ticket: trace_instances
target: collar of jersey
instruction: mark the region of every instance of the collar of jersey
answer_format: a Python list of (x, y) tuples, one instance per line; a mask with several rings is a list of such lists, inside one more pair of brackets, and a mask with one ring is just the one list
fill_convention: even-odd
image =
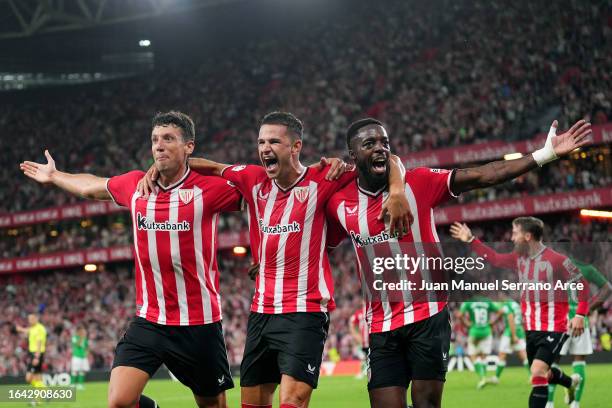
[(190, 173), (190, 168), (188, 165), (184, 174), (179, 180), (174, 183), (170, 185), (165, 187), (159, 183), (159, 180), (156, 180), (156, 184), (164, 191), (168, 191), (173, 189), (177, 187), (183, 183)]
[(359, 190), (360, 191), (365, 194), (369, 196), (376, 197), (386, 190), (387, 188), (387, 184), (386, 184), (378, 190), (376, 192), (372, 192), (360, 186), (358, 178), (357, 177), (356, 183), (357, 181), (357, 186)]
[(276, 183), (276, 180), (273, 180), (273, 182), (278, 189), (285, 193), (289, 191), (293, 188), (300, 182), (303, 180), (308, 170), (308, 167), (305, 167), (303, 171), (293, 184), (287, 188), (283, 188)]
[(543, 244), (541, 250), (537, 252), (537, 253), (530, 257), (528, 257), (532, 260), (533, 260), (545, 251), (547, 247), (544, 245)]

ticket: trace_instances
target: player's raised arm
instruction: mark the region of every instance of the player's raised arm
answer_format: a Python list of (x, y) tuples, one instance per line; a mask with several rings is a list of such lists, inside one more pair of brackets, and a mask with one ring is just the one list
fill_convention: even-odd
[(47, 163), (43, 164), (29, 161), (25, 161), (20, 164), (20, 168), (26, 176), (42, 184), (52, 184), (72, 194), (91, 199), (104, 200), (110, 200), (111, 197), (106, 188), (107, 178), (100, 177), (90, 174), (71, 174), (57, 170), (53, 159), (47, 149), (44, 153), (47, 159)]
[(457, 170), (450, 189), (456, 194), (475, 189), (493, 186), (515, 178), (537, 167), (542, 166), (588, 143), (587, 137), (591, 132), (591, 124), (583, 120), (578, 121), (567, 131), (560, 135), (556, 135), (557, 127), (556, 119), (550, 129), (544, 147), (520, 159), (495, 161), (481, 166)]
[(516, 258), (516, 253), (499, 253), (483, 243), (473, 235), (470, 228), (466, 224), (455, 222), (451, 225), (450, 230), (451, 236), (456, 239), (470, 244), (473, 251), (484, 258), (495, 267), (506, 268), (512, 268), (515, 266)]

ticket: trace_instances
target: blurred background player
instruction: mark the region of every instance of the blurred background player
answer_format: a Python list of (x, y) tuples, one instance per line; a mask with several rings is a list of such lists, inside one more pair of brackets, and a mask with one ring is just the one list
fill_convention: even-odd
[(85, 375), (90, 369), (88, 357), (89, 351), (89, 346), (88, 333), (84, 326), (79, 325), (72, 337), (71, 341), (72, 349), (71, 372), (71, 383), (79, 390), (84, 389), (84, 381)]
[[(596, 310), (609, 296), (612, 291), (612, 285), (606, 278), (594, 265), (576, 258), (573, 254), (580, 254), (580, 257), (586, 261), (595, 261), (595, 259), (588, 259), (589, 253), (593, 256), (596, 252), (594, 244), (582, 244), (583, 248), (573, 248), (569, 239), (563, 238), (558, 241), (561, 245), (559, 249), (567, 254), (585, 280), (599, 289), (590, 302), (590, 312)], [(584, 325), (585, 329), (580, 336), (570, 336), (561, 349), (561, 356), (573, 355), (572, 367), (573, 373), (579, 375), (581, 379), (573, 394), (566, 390), (565, 402), (570, 404), (570, 408), (579, 408), (585, 387), (586, 379), (586, 356), (593, 353), (593, 347), (588, 316), (584, 316)], [(569, 310), (568, 319), (573, 319), (577, 313), (578, 299), (576, 291), (569, 290), (568, 294)], [(554, 394), (556, 386), (549, 383), (548, 390), (548, 399), (547, 408), (554, 408)], [(559, 358), (553, 365), (558, 367)]]
[(498, 360), (495, 375), (489, 380), (493, 384), (498, 384), (502, 373), (506, 365), (506, 356), (516, 351), (524, 367), (529, 371), (529, 365), (526, 352), (525, 330), (523, 326), (522, 315), (519, 303), (510, 298), (501, 303), (499, 312), (503, 315), (504, 326), (504, 330), (500, 338)]
[(369, 330), (367, 324), (365, 313), (365, 303), (363, 306), (356, 310), (350, 319), (349, 324), (351, 334), (360, 351), (359, 358), (362, 359), (360, 372), (355, 377), (361, 380), (367, 372), (367, 359), (369, 348)]
[(476, 389), (482, 389), (487, 383), (486, 375), (487, 365), (487, 358), (492, 352), (493, 337), (492, 334), (492, 315), (498, 316), (499, 307), (496, 303), (485, 297), (475, 297), (475, 298), (462, 304), (459, 311), (459, 316), (468, 328), (468, 354), (474, 365), (475, 371), (479, 379)]
[[(579, 375), (568, 376), (552, 365), (559, 355), (562, 346), (568, 336), (568, 328), (574, 336), (579, 336), (584, 331), (584, 317), (588, 312), (587, 289), (580, 291), (581, 299), (578, 304), (577, 315), (568, 323), (568, 304), (566, 295), (562, 298), (550, 298), (548, 290), (531, 290), (522, 292), (521, 305), (527, 332), (527, 355), (530, 366), (532, 389), (529, 399), (529, 408), (545, 408), (548, 396), (548, 384), (560, 384), (567, 388), (575, 389), (581, 379)], [(550, 249), (542, 243), (544, 223), (535, 217), (520, 217), (513, 220), (511, 240), (514, 244), (514, 251), (510, 253), (500, 254), (477, 239), (466, 224), (454, 223), (451, 227), (451, 234), (454, 238), (470, 244), (473, 251), (496, 267), (509, 269), (514, 268), (518, 273), (521, 282), (546, 283), (559, 281), (568, 282), (576, 278), (577, 270), (569, 258)]]
[(27, 372), (25, 378), (27, 383), (31, 384), (35, 388), (43, 388), (44, 384), (42, 380), (42, 371), (47, 338), (47, 332), (45, 327), (39, 321), (39, 316), (36, 314), (28, 314), (28, 321), (29, 327), (25, 327), (17, 326), (16, 328), (19, 333), (27, 333), (28, 337), (28, 361)]

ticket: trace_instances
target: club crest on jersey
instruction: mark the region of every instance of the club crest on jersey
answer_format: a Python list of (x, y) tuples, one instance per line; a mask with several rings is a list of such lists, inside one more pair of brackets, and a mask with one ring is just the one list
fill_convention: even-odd
[(194, 194), (193, 189), (179, 189), (178, 191), (179, 197), (184, 204), (188, 204), (193, 198)]
[(307, 198), (308, 198), (309, 192), (309, 187), (298, 187), (294, 188), (294, 194), (298, 201), (302, 203), (304, 203)]
[(353, 208), (346, 207), (346, 210), (347, 214), (352, 215), (354, 215), (356, 213), (358, 206), (354, 206)]

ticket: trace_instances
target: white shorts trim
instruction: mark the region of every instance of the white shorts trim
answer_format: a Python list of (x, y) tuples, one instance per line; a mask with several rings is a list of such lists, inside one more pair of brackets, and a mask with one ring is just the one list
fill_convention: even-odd
[(86, 372), (90, 371), (90, 367), (89, 362), (87, 358), (72, 357), (71, 364), (71, 372), (73, 373), (82, 372)]
[(467, 351), (469, 356), (471, 356), (479, 354), (490, 355), (492, 351), (492, 347), (493, 339), (491, 335), (478, 341), (474, 342), (475, 338), (471, 337), (468, 338), (468, 349)]
[(500, 340), (499, 347), (499, 352), (507, 354), (512, 354), (513, 352), (517, 352), (522, 351), (526, 349), (526, 344), (525, 339), (519, 338), (517, 343), (511, 345), (511, 337), (509, 336), (503, 335)]
[(590, 331), (588, 328), (579, 336), (574, 338), (570, 333), (568, 340), (564, 344), (561, 350), (561, 355), (589, 355), (593, 353), (593, 349)]

